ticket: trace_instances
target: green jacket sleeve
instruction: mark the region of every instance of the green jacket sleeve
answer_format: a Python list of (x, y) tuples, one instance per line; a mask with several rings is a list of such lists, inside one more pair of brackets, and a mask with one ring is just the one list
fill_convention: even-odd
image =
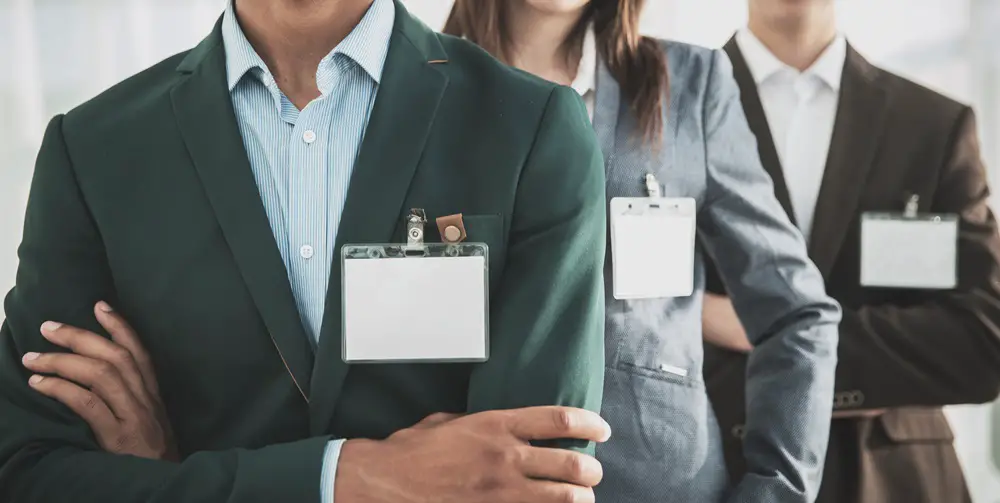
[(49, 352), (60, 350), (43, 339), (38, 329), (44, 320), (58, 321), (102, 333), (91, 312), (97, 300), (115, 301), (113, 280), (99, 234), (80, 189), (62, 133), (62, 117), (55, 118), (47, 130), (37, 162), (29, 199), (15, 287), (5, 299), (6, 320), (0, 333), (0, 501), (41, 503), (70, 501), (84, 503), (266, 502), (315, 503), (320, 501), (320, 475), (323, 453), (329, 438), (316, 438), (258, 449), (195, 453), (179, 464), (101, 452), (87, 424), (62, 405), (28, 388), (29, 375), (19, 362), (26, 351)]
[[(599, 412), (603, 388), (604, 362), (604, 311), (603, 270), (606, 235), (605, 188), (603, 161), (581, 99), (568, 87), (553, 90), (519, 181), (509, 233), (507, 261), (491, 302), (491, 351), (489, 361), (477, 367), (472, 376), (469, 391), (469, 412), (539, 405), (567, 405)], [(592, 447), (566, 441), (559, 445), (592, 451)]]

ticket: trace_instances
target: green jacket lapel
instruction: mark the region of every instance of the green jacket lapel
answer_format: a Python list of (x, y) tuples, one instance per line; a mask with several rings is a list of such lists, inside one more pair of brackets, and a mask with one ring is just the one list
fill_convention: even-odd
[(344, 244), (384, 243), (390, 240), (406, 209), (402, 207), (412, 178), (433, 124), (437, 109), (447, 87), (448, 79), (438, 68), (447, 64), (447, 56), (435, 33), (410, 15), (397, 0), (395, 24), (381, 82), (363, 144), (354, 168), (336, 241), (335, 253), (313, 380), (310, 423), (313, 434), (327, 432), (348, 368), (342, 359), (342, 311), (340, 250)]
[(301, 322), (282, 259), (267, 218), (237, 124), (226, 80), (226, 65), (220, 22), (211, 34), (184, 59), (177, 71), (186, 76), (171, 92), (171, 98), (178, 126), (221, 228), (253, 300), (275, 345), (277, 352), (302, 395), (308, 401), (313, 358), (311, 344)]

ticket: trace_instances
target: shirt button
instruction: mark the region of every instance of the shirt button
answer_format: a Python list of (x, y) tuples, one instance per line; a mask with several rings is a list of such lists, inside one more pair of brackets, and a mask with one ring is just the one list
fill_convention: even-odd
[(314, 251), (313, 247), (309, 245), (304, 245), (300, 247), (300, 256), (305, 259), (309, 259), (313, 257)]
[(308, 144), (312, 144), (316, 139), (316, 134), (313, 130), (308, 130), (304, 132), (303, 137), (304, 142)]

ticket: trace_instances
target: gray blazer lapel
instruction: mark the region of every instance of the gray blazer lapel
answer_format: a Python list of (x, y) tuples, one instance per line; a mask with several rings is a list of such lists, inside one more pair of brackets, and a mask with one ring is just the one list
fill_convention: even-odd
[(615, 153), (620, 105), (620, 89), (616, 80), (610, 73), (605, 63), (600, 59), (597, 64), (596, 91), (593, 125), (604, 156), (606, 171), (610, 171), (614, 158)]
[(675, 172), (674, 155), (678, 121), (676, 108), (670, 105), (669, 98), (665, 105), (662, 143), (655, 149), (644, 143), (643, 135), (638, 129), (636, 117), (629, 109), (628, 103), (622, 99), (620, 86), (604, 62), (599, 60), (597, 72), (594, 127), (604, 155), (607, 178), (607, 197), (624, 196), (630, 197), (646, 195), (643, 177), (648, 173), (656, 174), (664, 188), (664, 196), (685, 196), (684, 188), (689, 181), (678, 178), (682, 173)]

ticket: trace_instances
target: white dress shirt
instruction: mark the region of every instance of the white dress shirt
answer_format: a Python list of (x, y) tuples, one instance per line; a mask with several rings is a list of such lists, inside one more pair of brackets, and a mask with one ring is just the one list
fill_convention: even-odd
[(587, 108), (589, 115), (592, 121), (594, 117), (596, 86), (597, 56), (596, 40), (594, 32), (592, 27), (587, 29), (583, 42), (581, 57), (576, 74), (571, 86), (582, 98)]
[(736, 41), (754, 79), (781, 164), (795, 219), (802, 234), (808, 239), (811, 231), (815, 209), (825, 169), (838, 105), (840, 85), (847, 49), (846, 39), (839, 34), (810, 68), (802, 72), (781, 62), (749, 29), (744, 28), (737, 33)]

